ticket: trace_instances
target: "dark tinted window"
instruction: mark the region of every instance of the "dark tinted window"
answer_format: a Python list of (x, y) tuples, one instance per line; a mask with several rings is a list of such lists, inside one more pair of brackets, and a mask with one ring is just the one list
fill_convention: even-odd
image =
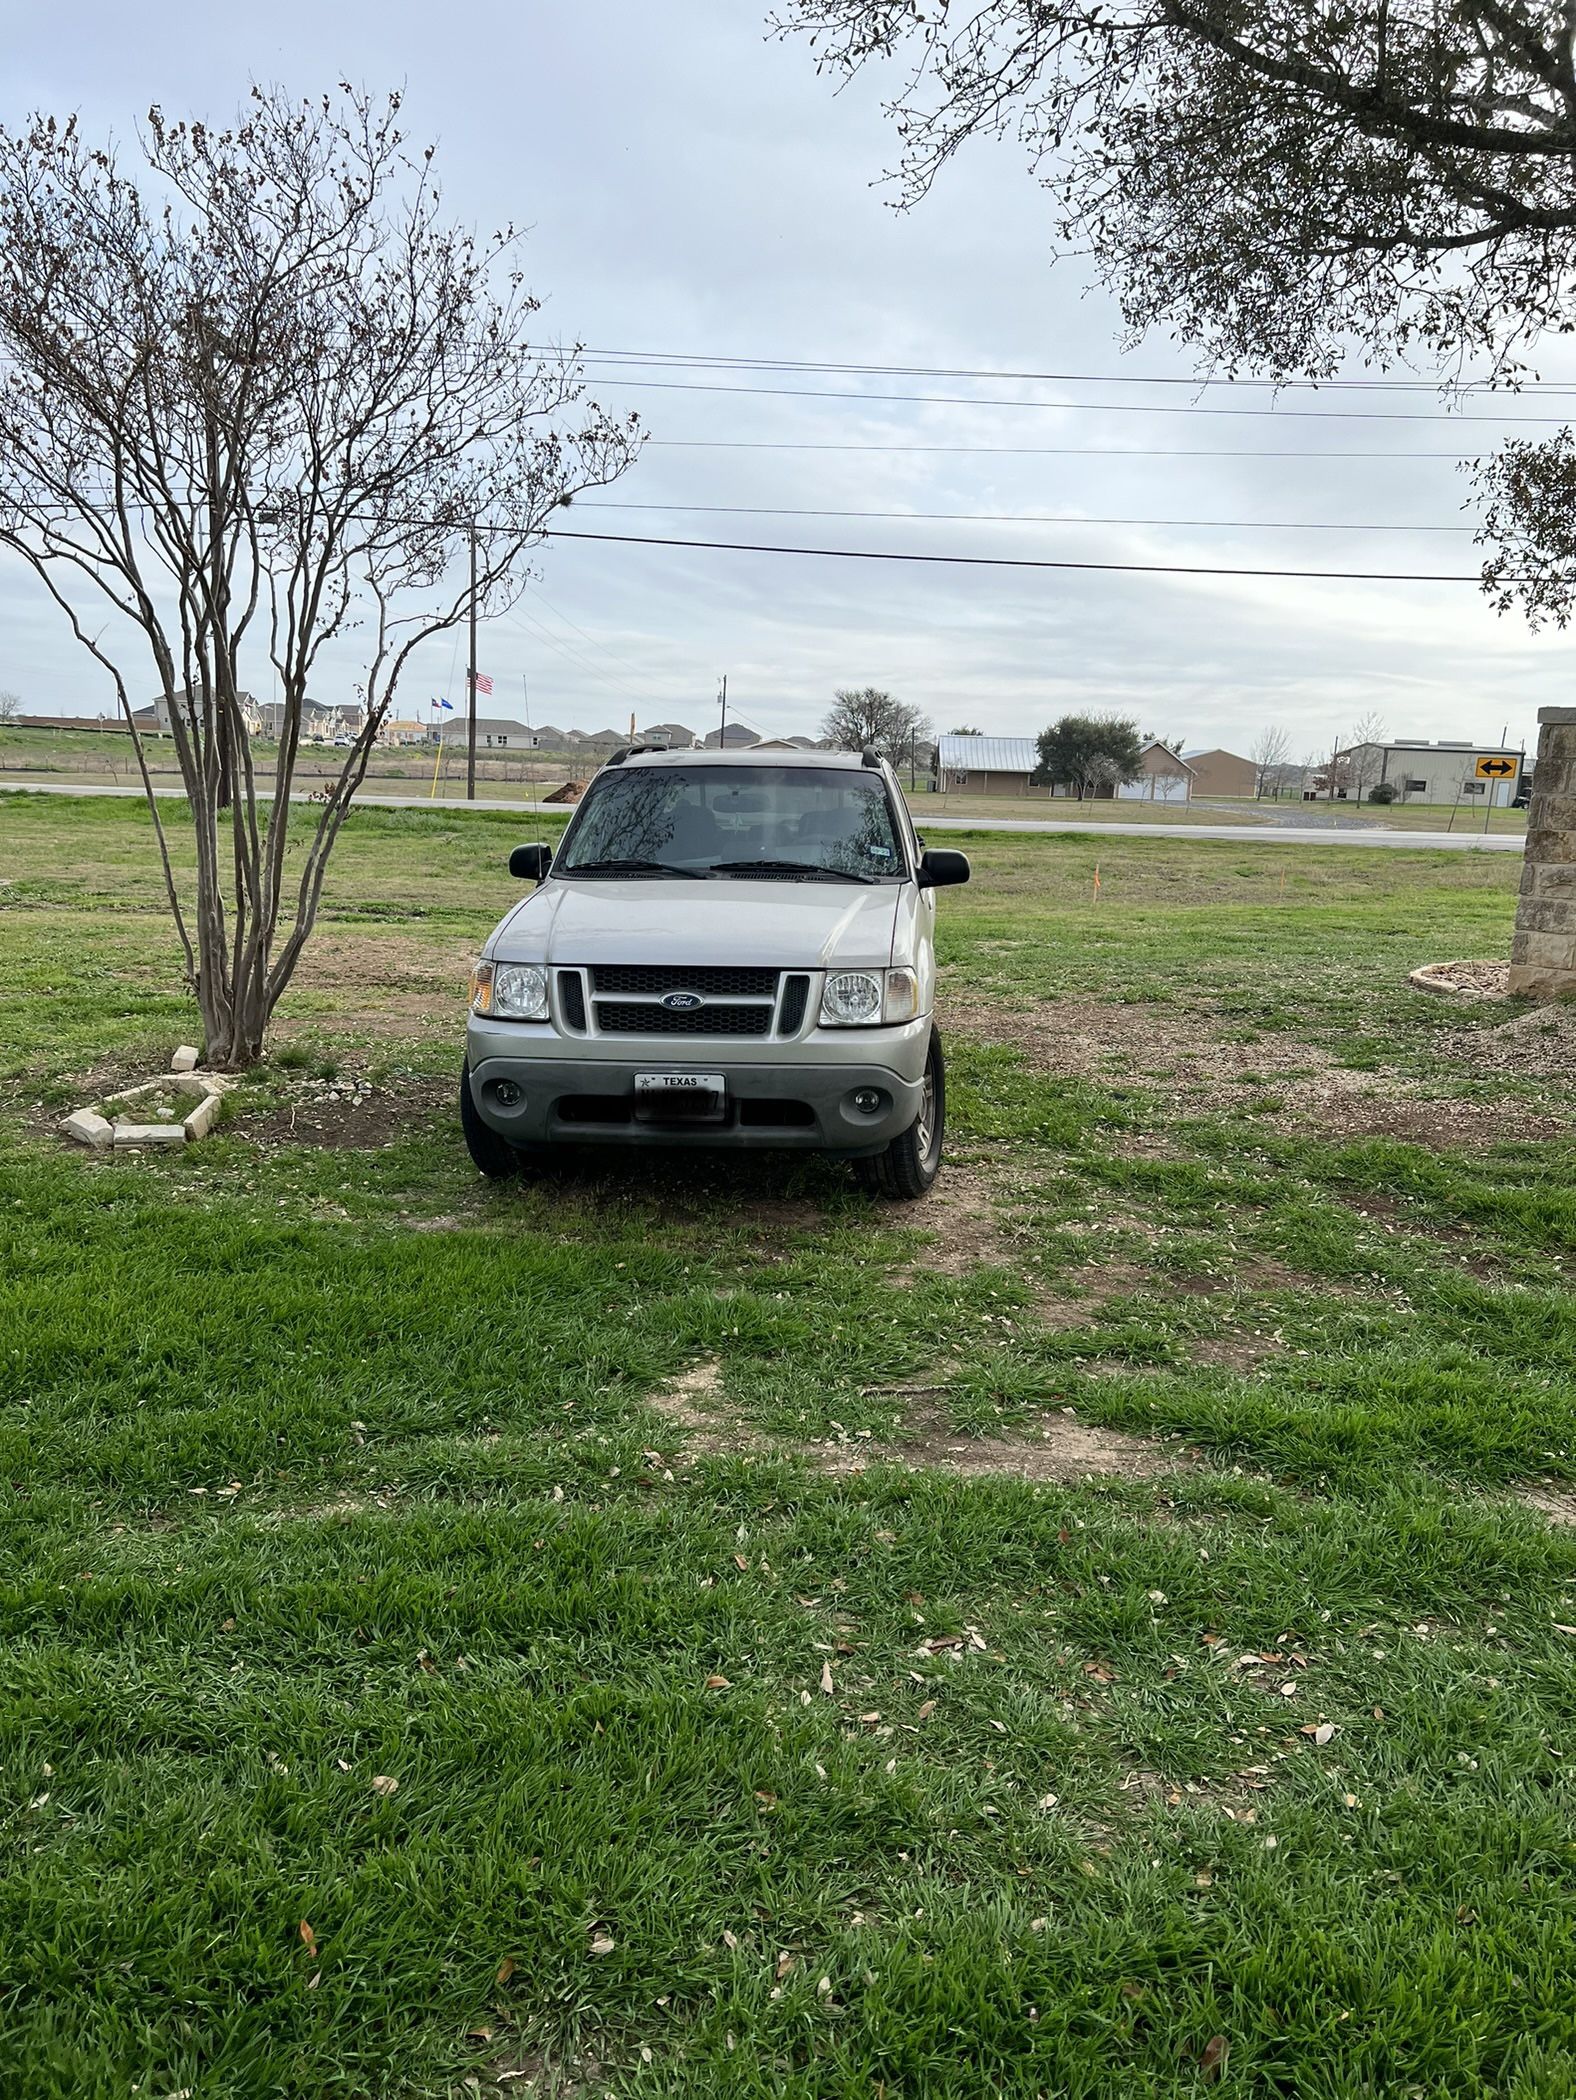
[(732, 863), (770, 862), (873, 879), (899, 879), (905, 872), (903, 852), (883, 781), (876, 773), (847, 769), (757, 766), (660, 766), (604, 770), (590, 789), (553, 869), (561, 876), (602, 860), (645, 860), (709, 874)]

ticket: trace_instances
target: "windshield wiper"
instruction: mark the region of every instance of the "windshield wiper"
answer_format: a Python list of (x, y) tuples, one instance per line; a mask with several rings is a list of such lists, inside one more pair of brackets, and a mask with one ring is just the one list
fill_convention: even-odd
[(715, 874), (793, 874), (809, 879), (853, 882), (870, 885), (876, 878), (855, 871), (834, 869), (815, 864), (780, 859), (762, 858), (751, 860), (730, 861), (712, 864), (709, 872)]
[(678, 877), (688, 879), (704, 879), (700, 870), (640, 857), (606, 857), (555, 868), (554, 873), (560, 876), (591, 875), (638, 875), (645, 874)]

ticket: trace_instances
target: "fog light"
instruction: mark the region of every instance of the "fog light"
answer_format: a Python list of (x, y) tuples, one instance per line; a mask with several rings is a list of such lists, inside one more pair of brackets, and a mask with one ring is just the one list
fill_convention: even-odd
[(495, 1098), (499, 1105), (507, 1108), (516, 1105), (521, 1097), (521, 1090), (517, 1083), (504, 1078), (495, 1083), (494, 1090)]
[(876, 1088), (864, 1087), (855, 1091), (852, 1096), (853, 1105), (858, 1112), (867, 1115), (873, 1115), (879, 1112), (882, 1105), (882, 1096)]

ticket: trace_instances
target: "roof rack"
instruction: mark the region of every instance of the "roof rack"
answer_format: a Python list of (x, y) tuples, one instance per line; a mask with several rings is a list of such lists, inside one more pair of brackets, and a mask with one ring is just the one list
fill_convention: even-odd
[(869, 747), (864, 747), (861, 752), (861, 765), (868, 769), (879, 770), (881, 763), (880, 757), (875, 750)]
[(634, 743), (629, 745), (620, 747), (613, 751), (604, 762), (606, 766), (621, 766), (627, 759), (653, 751), (660, 751), (666, 747)]

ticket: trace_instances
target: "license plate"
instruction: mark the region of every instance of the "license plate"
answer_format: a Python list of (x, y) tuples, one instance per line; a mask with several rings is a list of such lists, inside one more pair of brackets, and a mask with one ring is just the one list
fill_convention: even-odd
[(726, 1085), (724, 1075), (680, 1073), (640, 1073), (635, 1076), (635, 1112), (637, 1120), (661, 1121), (672, 1120), (717, 1122), (725, 1117)]

